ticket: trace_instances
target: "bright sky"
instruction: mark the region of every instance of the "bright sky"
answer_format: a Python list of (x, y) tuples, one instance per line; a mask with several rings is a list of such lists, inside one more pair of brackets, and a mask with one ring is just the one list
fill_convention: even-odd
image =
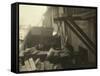
[[(36, 26), (34, 27), (38, 26), (42, 26), (42, 23), (43, 15), (46, 11), (47, 7), (46, 9), (46, 6), (42, 6), (30, 5), (19, 5), (19, 19), (20, 33), (20, 39), (24, 39), (28, 32), (29, 31), (28, 27), (33, 26), (31, 27)], [(21, 29), (23, 28), (26, 28), (26, 30)]]
[[(30, 5), (19, 5), (19, 24), (21, 25), (25, 25), (29, 26), (27, 25), (36, 26), (43, 26), (41, 24), (43, 23), (41, 22), (40, 22), (43, 17), (43, 15), (46, 11), (46, 6), (42, 6)], [(40, 23), (39, 24), (39, 25), (36, 24)]]

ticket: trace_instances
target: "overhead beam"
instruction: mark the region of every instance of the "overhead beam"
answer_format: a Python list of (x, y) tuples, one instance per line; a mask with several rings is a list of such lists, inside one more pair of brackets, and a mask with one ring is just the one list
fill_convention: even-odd
[(58, 20), (71, 18), (74, 20), (88, 20), (92, 18), (95, 18), (96, 16), (95, 11), (93, 12), (89, 11), (91, 12), (87, 12), (79, 14), (74, 14), (70, 16), (68, 15), (69, 16), (63, 15), (61, 16), (63, 17), (58, 17), (54, 19), (54, 20), (58, 19), (56, 20), (60, 19)]
[(88, 20), (97, 16), (96, 15), (95, 13), (97, 12), (93, 11), (88, 11), (90, 12), (86, 12), (79, 14), (75, 14), (77, 15), (73, 14), (72, 17), (73, 19), (77, 19), (82, 20), (83, 19), (84, 20)]

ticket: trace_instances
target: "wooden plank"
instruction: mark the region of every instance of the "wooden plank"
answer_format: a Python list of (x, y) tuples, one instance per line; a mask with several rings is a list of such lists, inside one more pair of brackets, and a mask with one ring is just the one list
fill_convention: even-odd
[(36, 70), (35, 60), (34, 62), (33, 58), (29, 58), (29, 61), (31, 68), (32, 71)]
[(32, 71), (31, 68), (31, 67), (28, 60), (26, 60), (25, 63), (25, 67), (27, 71)]
[(41, 66), (40, 70), (44, 70), (44, 64), (45, 63), (41, 62)]

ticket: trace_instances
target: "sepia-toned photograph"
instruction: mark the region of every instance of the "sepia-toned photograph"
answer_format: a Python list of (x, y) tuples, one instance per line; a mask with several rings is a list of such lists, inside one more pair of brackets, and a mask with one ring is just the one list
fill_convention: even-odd
[(71, 6), (49, 5), (23, 4), (19, 4), (19, 56), (19, 63), (18, 61), (19, 67), (19, 72), (36, 71), (38, 71), (63, 70), (78, 69), (95, 68), (97, 67), (97, 9), (93, 7), (85, 7)]

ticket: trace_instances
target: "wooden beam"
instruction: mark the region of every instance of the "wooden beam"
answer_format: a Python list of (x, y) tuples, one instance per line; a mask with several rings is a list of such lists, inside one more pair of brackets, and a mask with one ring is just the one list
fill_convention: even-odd
[(78, 25), (71, 19), (66, 19), (65, 22), (69, 27), (79, 38), (90, 50), (91, 52), (95, 54), (96, 52), (96, 46), (88, 37)]

